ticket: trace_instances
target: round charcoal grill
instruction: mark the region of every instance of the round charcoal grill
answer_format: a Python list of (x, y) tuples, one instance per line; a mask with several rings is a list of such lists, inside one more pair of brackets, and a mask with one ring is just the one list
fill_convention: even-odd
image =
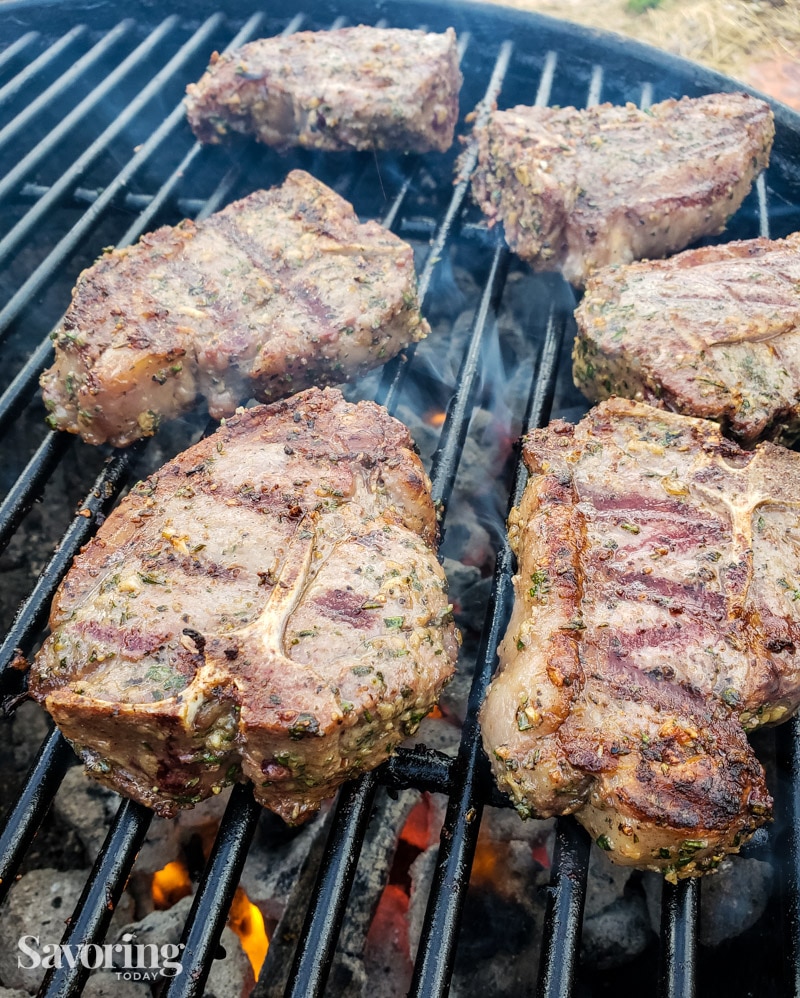
[[(0, 429), (3, 433), (1, 547), (25, 532), (31, 506), (42, 496), (66, 525), (60, 542), (13, 618), (0, 651), (3, 693), (10, 711), (25, 690), (18, 657), (36, 648), (53, 594), (77, 550), (92, 534), (134, 475), (159, 463), (158, 441), (109, 454), (45, 429), (37, 379), (51, 358), (49, 333), (65, 309), (77, 274), (108, 244), (126, 245), (157, 225), (208, 214), (253, 189), (279, 182), (292, 167), (305, 168), (352, 200), (361, 217), (374, 217), (418, 245), (423, 310), (436, 319), (436, 335), (448, 335), (447, 273), (454, 264), (467, 269), (476, 281), (473, 315), (456, 379), (439, 379), (424, 362), (426, 345), (397, 359), (362, 389), (410, 421), (419, 382), (447, 414), (430, 465), (434, 496), (448, 513), (475, 407), (487, 387), (483, 366), (489, 344), (503, 350), (497, 319), (504, 307), (508, 273), (524, 269), (486, 227), (467, 195), (475, 158), (464, 116), (478, 105), (647, 103), (741, 87), (725, 77), (626, 40), (503, 8), (466, 4), (311, 2), (301, 11), (281, 0), (263, 10), (246, 0), (221, 9), (207, 3), (31, 2), (0, 4), (0, 328), (4, 360), (0, 374)], [(455, 28), (460, 38), (464, 76), (459, 133), (468, 140), (459, 180), (452, 182), (457, 147), (444, 156), (294, 153), (282, 157), (267, 148), (203, 149), (193, 140), (180, 107), (184, 86), (201, 75), (210, 53), (280, 32), (379, 22), (395, 27)], [(559, 820), (538, 980), (525, 990), (546, 997), (659, 991), (664, 996), (800, 994), (800, 723), (796, 719), (774, 733), (760, 733), (756, 746), (777, 771), (775, 825), (747, 848), (773, 864), (779, 883), (758, 926), (727, 950), (702, 951), (697, 944), (701, 884), (694, 880), (664, 886), (659, 959), (602, 978), (582, 969), (578, 959), (590, 843), (572, 819)], [(448, 804), (410, 994), (445, 995), (449, 988), (482, 810), (506, 805), (491, 785), (475, 719), (492, 671), (511, 600), (512, 557), (498, 530), (495, 574), (477, 653), (459, 665), (474, 675), (459, 750), (453, 757), (420, 747), (402, 749), (388, 764), (341, 789), (285, 993), (300, 998), (323, 994), (376, 794), (412, 787), (447, 796)], [(235, 786), (183, 934), (183, 971), (166, 989), (168, 997), (201, 995), (260, 813), (248, 786)], [(569, 357), (574, 299), (562, 280), (552, 275), (537, 282), (526, 311), (530, 355), (525, 396), (508, 400), (515, 435), (556, 415), (575, 419), (586, 406), (570, 384)], [(800, 116), (774, 103), (777, 131), (772, 161), (721, 239), (784, 235), (800, 228)], [(152, 815), (142, 805), (123, 800), (63, 938), (67, 944), (102, 942)], [(64, 739), (55, 731), (46, 739), (17, 800), (5, 802), (0, 865), (0, 897), (5, 895), (73, 757)], [(41, 995), (80, 994), (87, 971), (79, 964), (47, 972)], [(509, 504), (520, 497), (525, 472), (513, 461), (500, 483)], [(494, 466), (493, 444), (481, 438), (487, 469)], [(454, 506), (443, 527), (453, 530)]]

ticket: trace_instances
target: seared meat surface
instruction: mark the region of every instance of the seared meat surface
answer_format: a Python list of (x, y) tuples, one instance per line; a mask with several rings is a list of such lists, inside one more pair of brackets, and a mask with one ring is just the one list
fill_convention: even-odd
[(48, 710), (94, 777), (166, 816), (218, 792), (226, 784), (249, 777), (259, 801), (292, 823), (305, 819), (345, 780), (384, 761), (398, 743), (414, 731), (453, 672), (458, 644), (442, 570), (436, 558), (436, 518), (428, 481), (406, 429), (374, 403), (347, 404), (338, 391), (311, 389), (286, 401), (241, 411), (220, 429), (135, 486), (77, 558), (53, 601), (49, 636), (31, 669), (30, 691)]
[(300, 146), (329, 150), (395, 149), (414, 152), (445, 151), (451, 146), (459, 108), (459, 91), (462, 83), (454, 30), (439, 35), (418, 30), (388, 29), (359, 26), (328, 31), (304, 32), (254, 41), (229, 54), (215, 55), (200, 82), (188, 85), (186, 103), (189, 124), (202, 143), (220, 143), (235, 133), (252, 135), (265, 144), (279, 147)]
[(576, 427), (559, 421), (528, 436), (523, 454), (531, 475), (520, 505), (511, 514), (508, 533), (518, 559), (513, 614), (500, 649), (500, 667), (482, 710), (483, 740), (498, 782), (524, 816), (574, 813), (614, 861), (684, 877), (714, 869), (726, 853), (734, 852), (772, 813), (763, 771), (744, 734), (758, 726), (785, 721), (800, 703), (800, 455), (767, 442), (748, 452), (721, 437), (717, 425), (616, 398), (597, 406)]
[(361, 224), (350, 204), (304, 171), (292, 171), (282, 186), (254, 193), (196, 224), (188, 221), (144, 235), (134, 247), (110, 252), (80, 275), (70, 307), (55, 338), (56, 361), (40, 380), (51, 426), (81, 435), (89, 443), (122, 446), (155, 432), (160, 422), (190, 409), (203, 396), (213, 417), (231, 416), (237, 405), (251, 397), (270, 402), (309, 386), (339, 383), (381, 364), (430, 330), (420, 315), (412, 248), (374, 221)]
[(737, 210), (758, 173), (767, 166), (774, 133), (773, 116), (767, 104), (745, 94), (727, 93), (661, 102), (644, 111), (629, 103), (624, 107), (605, 104), (586, 109), (519, 106), (505, 111), (495, 111), (479, 132), (479, 165), (473, 180), (474, 197), (491, 222), (502, 221), (509, 246), (537, 270), (561, 271), (570, 282), (579, 287), (596, 267), (677, 252), (699, 237), (722, 232), (729, 217)]
[(687, 251), (666, 261), (638, 263), (597, 272), (588, 282), (583, 300), (576, 312), (578, 331), (574, 351), (574, 382), (594, 401), (616, 394), (639, 399), (689, 415), (715, 419), (747, 446), (766, 436), (792, 443), (800, 434), (800, 232), (781, 240), (755, 239)]

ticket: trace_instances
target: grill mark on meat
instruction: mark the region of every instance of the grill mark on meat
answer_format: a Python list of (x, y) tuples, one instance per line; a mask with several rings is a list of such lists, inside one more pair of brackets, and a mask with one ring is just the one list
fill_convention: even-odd
[(603, 572), (600, 568), (600, 574), (593, 579), (593, 590), (597, 590), (602, 600), (607, 602), (614, 597), (636, 603), (643, 597), (648, 601), (682, 613), (694, 613), (720, 620), (724, 616), (728, 603), (723, 593), (709, 589), (703, 582), (678, 582), (663, 576), (633, 572), (626, 572), (616, 568), (612, 571)]
[[(326, 307), (314, 294), (311, 289), (295, 278), (295, 272), (291, 265), (284, 264), (268, 271), (264, 266), (264, 250), (237, 222), (234, 215), (219, 213), (210, 217), (207, 224), (223, 234), (236, 248), (246, 255), (255, 271), (268, 274), (272, 280), (286, 278), (288, 287), (277, 287), (274, 294), (286, 296), (305, 310), (309, 318), (314, 324), (318, 324), (324, 336), (334, 342), (338, 337), (338, 330), (330, 324), (331, 315)], [(308, 216), (301, 206), (297, 214), (302, 220)]]
[(165, 647), (174, 635), (168, 632), (146, 632), (136, 628), (127, 628), (123, 629), (90, 619), (82, 622), (79, 627), (86, 639), (116, 649), (121, 656), (133, 661), (137, 661)]
[(366, 630), (372, 629), (375, 624), (375, 614), (365, 611), (364, 607), (365, 597), (358, 592), (338, 589), (331, 589), (314, 598), (314, 605), (323, 616), (333, 620), (342, 621), (355, 628)]
[(695, 523), (706, 523), (712, 520), (711, 516), (698, 515), (698, 510), (687, 508), (686, 503), (676, 499), (658, 498), (640, 493), (602, 493), (588, 488), (581, 481), (576, 487), (580, 500), (589, 502), (593, 508), (593, 515), (600, 516), (605, 513), (635, 513), (637, 519), (645, 520), (667, 518), (666, 523), (677, 519), (689, 526)]

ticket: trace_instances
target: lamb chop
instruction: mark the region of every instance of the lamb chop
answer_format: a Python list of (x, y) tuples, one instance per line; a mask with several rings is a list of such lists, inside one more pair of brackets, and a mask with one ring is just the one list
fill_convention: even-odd
[(309, 31), (254, 41), (231, 53), (212, 56), (210, 67), (200, 81), (187, 87), (186, 107), (189, 122), (199, 141), (217, 144), (237, 133), (253, 135), (262, 143), (281, 148), (297, 146), (329, 150), (395, 149), (418, 152), (445, 151), (451, 146), (459, 108), (459, 92), (462, 82), (454, 29), (438, 34), (416, 30), (375, 28), (362, 26), (327, 31)]
[(772, 803), (761, 767), (746, 738), (746, 731), (787, 720), (800, 704), (800, 455), (767, 442), (748, 452), (720, 436), (718, 425), (619, 398), (598, 404), (576, 427), (559, 421), (527, 437), (523, 456), (532, 476), (509, 522), (509, 537), (518, 559), (513, 614), (500, 649), (500, 666), (482, 709), (483, 740), (499, 784), (523, 815), (549, 816), (573, 813), (615, 862), (662, 871), (672, 880), (712, 870), (771, 816)]
[(373, 220), (361, 225), (350, 203), (305, 172), (292, 171), (282, 186), (254, 193), (195, 225), (191, 220), (144, 235), (134, 247), (109, 252), (80, 275), (70, 307), (55, 337), (56, 364), (42, 375), (41, 384), (51, 427), (79, 434), (89, 443), (122, 446), (154, 433), (160, 422), (189, 410), (203, 396), (213, 418), (231, 415), (239, 404), (251, 397), (270, 402), (309, 386), (339, 383), (381, 364), (430, 331), (419, 312), (412, 248)]
[(615, 394), (633, 397), (686, 414), (719, 420), (726, 430), (749, 447), (765, 435), (790, 444), (800, 436), (800, 232), (781, 240), (755, 239), (687, 251), (666, 261), (637, 263), (600, 271), (588, 281), (583, 301), (576, 312), (578, 331), (574, 351), (574, 382), (594, 401)]
[(558, 271), (579, 288), (595, 268), (647, 257), (661, 257), (682, 249), (699, 237), (719, 233), (742, 202), (756, 176), (767, 166), (774, 133), (773, 115), (766, 103), (743, 93), (723, 93), (692, 99), (668, 100), (643, 110), (630, 103), (623, 107), (606, 104), (584, 109), (521, 106), (493, 113), (487, 123), (478, 129), (479, 163), (473, 182), (474, 197), (491, 222), (502, 221), (509, 246), (537, 270)]
[(252, 779), (257, 800), (292, 823), (304, 820), (345, 780), (384, 761), (432, 707), (454, 668), (458, 644), (442, 570), (436, 558), (437, 528), (429, 483), (406, 429), (374, 403), (348, 404), (337, 391), (312, 389), (281, 403), (242, 410), (211, 436), (190, 448), (133, 489), (77, 558), (53, 601), (49, 634), (31, 670), (30, 693), (46, 707), (94, 777), (168, 817), (242, 779)]

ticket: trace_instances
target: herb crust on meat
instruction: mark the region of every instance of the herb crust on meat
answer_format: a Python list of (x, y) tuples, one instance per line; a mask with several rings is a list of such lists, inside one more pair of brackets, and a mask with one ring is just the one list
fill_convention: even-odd
[(523, 454), (531, 475), (520, 505), (510, 514), (509, 537), (518, 559), (513, 614), (499, 651), (500, 665), (481, 712), (483, 741), (499, 784), (523, 815), (574, 814), (615, 862), (661, 871), (672, 879), (711, 871), (771, 816), (772, 804), (762, 769), (746, 738), (746, 730), (787, 720), (800, 704), (800, 455), (766, 442), (749, 452), (722, 438), (715, 423), (669, 413), (632, 401), (613, 399), (596, 406), (576, 427), (559, 421), (528, 436)]
[(573, 351), (573, 374), (576, 385), (593, 401), (620, 394), (689, 415), (718, 420), (727, 431), (748, 447), (765, 436), (792, 444), (800, 435), (800, 232), (778, 240), (761, 238), (690, 250), (663, 261), (649, 261), (599, 271), (588, 281), (584, 297), (575, 314), (578, 330)]
[(727, 93), (660, 102), (643, 111), (630, 103), (622, 107), (605, 104), (584, 109), (521, 106), (493, 113), (485, 125), (477, 128), (479, 157), (473, 181), (474, 197), (491, 223), (502, 221), (509, 246), (536, 270), (558, 271), (579, 288), (593, 270), (603, 266), (674, 253), (701, 236), (719, 233), (744, 199), (755, 177), (768, 165), (774, 132), (773, 114), (766, 103), (746, 94)]
[(344, 781), (383, 762), (428, 713), (453, 671), (458, 645), (444, 574), (436, 558), (437, 526), (427, 478), (405, 427), (374, 403), (348, 404), (338, 391), (312, 389), (278, 404), (247, 409), (132, 489), (77, 558), (56, 595), (50, 617), (51, 632), (31, 668), (30, 692), (51, 714), (96, 779), (168, 816), (220, 791), (225, 784), (251, 778), (257, 800), (292, 823), (305, 819)]
[(409, 152), (446, 151), (451, 146), (459, 109), (459, 92), (462, 82), (454, 29), (438, 34), (415, 30), (378, 28), (361, 26), (324, 31), (308, 31), (254, 41), (231, 53), (213, 56), (206, 74), (197, 83), (188, 85), (186, 102), (188, 121), (199, 140), (216, 145), (238, 133), (255, 136), (260, 142), (281, 148), (296, 146), (328, 150), (396, 149)]
[(228, 416), (249, 397), (269, 403), (312, 385), (338, 384), (381, 364), (430, 331), (420, 314), (412, 247), (374, 221), (360, 223), (351, 204), (307, 173), (295, 170), (280, 187), (254, 193), (196, 224), (188, 221), (144, 235), (134, 247), (109, 252), (80, 275), (69, 310), (55, 336), (56, 360), (40, 380), (51, 427), (79, 434), (89, 443), (123, 446), (155, 432), (160, 422), (189, 410), (203, 397), (213, 418)]

